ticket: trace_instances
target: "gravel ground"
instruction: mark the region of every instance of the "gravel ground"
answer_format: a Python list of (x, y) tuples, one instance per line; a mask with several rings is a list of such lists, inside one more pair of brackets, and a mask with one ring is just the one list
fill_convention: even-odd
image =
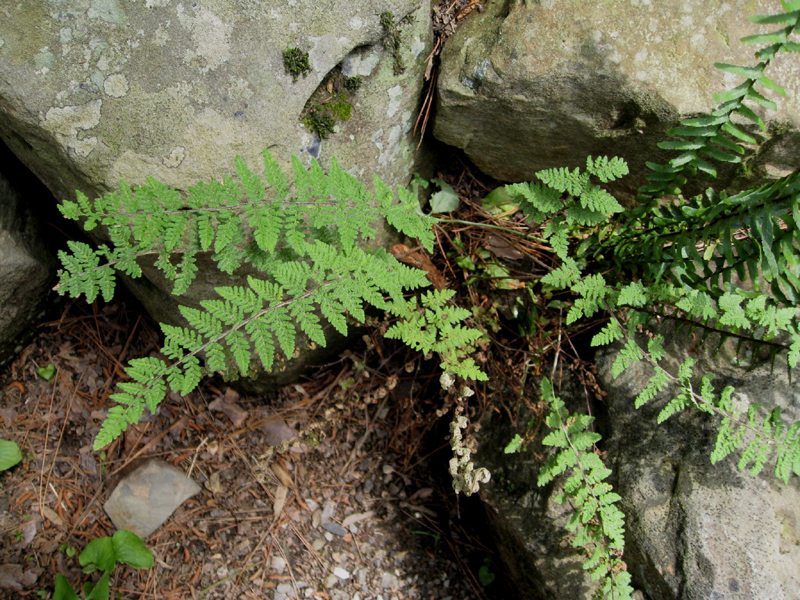
[[(166, 523), (146, 540), (157, 559), (151, 570), (120, 569), (114, 574), (112, 592), (117, 598), (210, 599), (459, 600), (486, 598), (486, 589), (478, 581), (478, 567), (492, 552), (461, 526), (451, 488), (433, 475), (437, 454), (425, 456), (436, 400), (423, 401), (426, 381), (436, 382), (435, 374), (420, 376), (429, 363), (404, 351), (381, 347), (381, 340), (368, 340), (358, 356), (351, 352), (312, 379), (284, 389), (268, 398), (242, 397), (220, 381), (210, 380), (189, 397), (170, 397), (159, 410), (101, 453), (90, 449), (117, 382), (125, 378), (120, 367), (127, 359), (154, 353), (158, 337), (144, 319), (118, 303), (96, 308), (76, 306), (48, 326), (0, 378), (0, 436), (18, 442), (26, 459), (11, 471), (0, 474), (0, 598), (50, 598), (55, 573), (66, 574), (76, 588), (85, 580), (76, 556), (90, 540), (115, 531), (102, 506), (118, 479), (144, 459), (156, 456), (184, 470), (204, 489), (182, 505)], [(39, 371), (53, 364), (56, 375), (48, 382)], [(290, 430), (296, 437), (278, 444)]]

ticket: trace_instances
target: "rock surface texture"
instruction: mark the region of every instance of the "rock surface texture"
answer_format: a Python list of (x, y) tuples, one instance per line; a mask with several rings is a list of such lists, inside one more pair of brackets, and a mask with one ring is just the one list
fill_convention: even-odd
[[(582, 567), (586, 554), (570, 545), (572, 538), (565, 527), (572, 511), (552, 500), (557, 491), (553, 484), (540, 488), (536, 486), (539, 468), (551, 451), (540, 444), (541, 434), (524, 452), (506, 455), (502, 450), (519, 430), (511, 425), (505, 413), (489, 412), (481, 423), (481, 430), (476, 436), (480, 444), (475, 459), (476, 465), (488, 468), (492, 474), (492, 482), (481, 487), (480, 497), (487, 530), (496, 546), (502, 566), (518, 600), (566, 599), (589, 600), (598, 589), (597, 584), (591, 581)], [(568, 380), (567, 388), (558, 393), (571, 412), (586, 410), (586, 403), (581, 390)], [(523, 425), (535, 416), (524, 408), (518, 422)]]
[(55, 274), (55, 257), (43, 242), (39, 225), (19, 194), (4, 177), (0, 174), (0, 367), (4, 366), (19, 353), (27, 342), (26, 331), (40, 322), (45, 315), (49, 290)]
[(140, 465), (120, 481), (103, 507), (117, 529), (124, 529), (132, 532), (144, 539), (162, 525), (183, 502), (200, 492), (200, 487), (179, 469), (161, 460), (151, 459)]
[[(0, 136), (59, 199), (73, 199), (77, 188), (92, 197), (117, 189), (121, 179), (132, 185), (142, 184), (149, 175), (183, 191), (196, 183), (234, 173), (234, 157), (239, 154), (255, 172), (263, 173), (261, 153), (265, 147), (289, 171), (291, 155), (318, 158), (325, 168), (336, 155), (341, 165), (369, 183), (375, 173), (390, 185), (407, 183), (416, 169), (412, 129), (431, 37), (429, 0), (332, 0), (284, 3), (164, 0), (123, 2), (117, 0), (37, 1), (8, 4), (0, 14)], [(338, 107), (349, 119), (336, 121), (337, 132), (322, 140), (300, 122), (305, 109), (338, 98), (341, 81), (332, 86), (331, 76), (338, 73), (362, 79), (361, 87), (348, 94), (348, 107)], [(170, 286), (151, 265), (144, 264), (145, 278), (127, 284), (156, 320), (172, 323), (182, 322)], [(197, 308), (199, 301), (214, 295), (213, 286), (241, 284), (242, 280), (219, 273), (208, 261), (200, 261), (201, 274), (181, 301)], [(285, 71), (284, 52), (292, 48), (308, 53), (309, 72), (295, 77)], [(400, 35), (399, 54), (393, 51), (380, 17), (390, 11)]]
[[(632, 575), (634, 587), (649, 600), (770, 599), (794, 600), (800, 598), (800, 491), (797, 476), (786, 485), (774, 477), (768, 465), (756, 478), (736, 469), (737, 452), (714, 466), (709, 462), (719, 425), (719, 419), (687, 411), (657, 425), (657, 416), (667, 399), (664, 394), (636, 411), (633, 401), (650, 377), (647, 369), (632, 367), (615, 380), (610, 376), (615, 354), (609, 351), (597, 357), (598, 383), (606, 393), (607, 415), (595, 407), (606, 463), (614, 472), (610, 480), (622, 498), (619, 505), (626, 515), (625, 560)], [(563, 527), (570, 513), (553, 501), (555, 487), (536, 488), (537, 473), (549, 450), (538, 446), (516, 455), (503, 455), (503, 449), (516, 431), (496, 413), (482, 430), (476, 463), (492, 470), (493, 482), (480, 491), (485, 511), (502, 559), (522, 598), (590, 599), (595, 587), (581, 566), (586, 557), (571, 547), (571, 537)], [(800, 373), (796, 369), (790, 382), (784, 365), (733, 366), (735, 353), (726, 353), (727, 344), (716, 358), (700, 357), (698, 372), (713, 373), (716, 390), (733, 385), (740, 405), (760, 403), (769, 410), (779, 405), (786, 421), (800, 421), (800, 394), (795, 383)], [(558, 394), (571, 412), (587, 412), (584, 390), (568, 381)], [(668, 359), (675, 370), (687, 355), (684, 333), (682, 343), (668, 342)]]
[[(471, 160), (487, 174), (504, 181), (529, 181), (543, 168), (584, 166), (587, 155), (620, 155), (629, 161), (633, 175), (623, 183), (630, 192), (643, 183), (644, 160), (664, 162), (675, 155), (656, 149), (656, 143), (663, 140), (664, 131), (681, 119), (714, 109), (712, 95), (738, 85), (740, 78), (713, 68), (715, 61), (751, 66), (756, 47), (740, 43), (741, 36), (770, 31), (747, 21), (751, 15), (775, 12), (778, 3), (764, 0), (717, 2), (690, 0), (596, 2), (589, 0), (543, 0), (539, 3), (505, 0), (487, 3), (485, 13), (473, 15), (448, 41), (442, 56), (434, 134), (439, 140), (463, 149)], [(783, 56), (770, 67), (769, 75), (785, 87), (789, 97), (780, 99), (778, 113), (761, 113), (776, 136), (762, 148), (752, 167), (759, 176), (782, 175), (800, 165), (798, 134), (785, 131), (800, 126), (800, 55)]]
[[(650, 598), (701, 600), (710, 598), (766, 600), (773, 599), (794, 600), (800, 598), (800, 486), (795, 476), (786, 485), (775, 478), (769, 464), (756, 478), (735, 468), (740, 455), (736, 452), (714, 466), (708, 457), (713, 449), (720, 420), (686, 411), (657, 426), (656, 418), (666, 399), (664, 395), (636, 411), (632, 404), (650, 372), (643, 367), (630, 369), (615, 380), (610, 377), (614, 356), (609, 353), (598, 358), (598, 382), (608, 393), (610, 431), (605, 435), (610, 467), (615, 471), (615, 490), (623, 496), (622, 507), (627, 516), (626, 539), (626, 558), (636, 581), (642, 585)], [(800, 370), (795, 369), (790, 380), (786, 371), (785, 357), (778, 357), (773, 371), (769, 363), (746, 367), (734, 367), (735, 353), (722, 351), (717, 357), (700, 356), (697, 372), (715, 374), (713, 382), (718, 392), (732, 384), (739, 407), (761, 403), (766, 411), (780, 406), (783, 418), (791, 423), (800, 420), (800, 393), (796, 383)], [(667, 356), (675, 370), (688, 354), (685, 343), (674, 342), (683, 332), (670, 344)], [(708, 342), (707, 349), (717, 345)]]

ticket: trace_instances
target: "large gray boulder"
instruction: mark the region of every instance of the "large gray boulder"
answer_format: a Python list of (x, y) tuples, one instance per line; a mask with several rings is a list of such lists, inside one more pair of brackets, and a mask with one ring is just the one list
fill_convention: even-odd
[[(615, 490), (623, 496), (622, 507), (627, 516), (626, 559), (635, 578), (652, 598), (691, 600), (719, 599), (786, 600), (800, 599), (800, 482), (795, 475), (787, 485), (775, 478), (769, 466), (756, 478), (735, 468), (740, 454), (735, 453), (714, 466), (710, 462), (720, 418), (687, 411), (657, 426), (656, 418), (665, 401), (664, 394), (636, 412), (632, 403), (652, 371), (641, 364), (612, 379), (613, 352), (605, 352), (597, 358), (599, 384), (608, 392), (608, 429), (604, 448), (609, 452), (609, 466), (615, 471)], [(800, 369), (787, 373), (785, 356), (778, 356), (774, 367), (747, 352), (737, 356), (735, 342), (727, 343), (715, 357), (703, 350), (714, 348), (713, 339), (690, 354), (700, 359), (695, 372), (715, 374), (713, 382), (718, 392), (732, 384), (739, 408), (759, 403), (767, 410), (780, 407), (784, 418), (790, 423), (800, 420), (800, 392), (796, 383)], [(690, 339), (684, 334), (671, 336), (667, 355), (668, 369), (673, 373), (689, 353)]]
[[(707, 112), (715, 106), (711, 95), (735, 87), (742, 79), (714, 68), (715, 61), (751, 66), (755, 47), (740, 43), (741, 36), (770, 31), (747, 21), (753, 14), (769, 14), (779, 8), (778, 2), (737, 0), (721, 3), (698, 0), (623, 0), (612, 2), (585, 0), (544, 0), (537, 2), (506, 0), (486, 3), (486, 12), (472, 15), (448, 41), (442, 56), (434, 134), (439, 140), (462, 149), (483, 172), (504, 181), (529, 181), (543, 168), (584, 166), (587, 155), (617, 155), (628, 159), (633, 174), (621, 183), (630, 192), (644, 182), (645, 160), (663, 162), (676, 155), (656, 149), (665, 132), (681, 118)], [(800, 70), (800, 54), (781, 56), (769, 70), (769, 75), (787, 89), (788, 97), (780, 100), (778, 113), (758, 111), (768, 122), (774, 138), (750, 166), (757, 175), (778, 176), (800, 166), (800, 140), (794, 131), (800, 124), (800, 84), (795, 74)], [(735, 175), (734, 169), (727, 170), (727, 179)]]
[[(250, 2), (159, 0), (124, 2), (115, 0), (10, 3), (0, 13), (0, 137), (60, 199), (73, 199), (77, 188), (92, 197), (117, 189), (121, 179), (134, 186), (153, 176), (178, 190), (234, 172), (233, 159), (239, 154), (255, 172), (261, 172), (261, 152), (266, 147), (289, 172), (291, 155), (298, 155), (307, 163), (316, 156), (325, 168), (336, 155), (341, 165), (370, 184), (375, 173), (390, 185), (407, 183), (416, 169), (412, 131), (431, 37), (429, 0), (325, 0), (321, 2)], [(362, 86), (347, 96), (352, 117), (337, 122), (338, 131), (322, 141), (300, 121), (305, 110), (336, 98), (344, 80), (331, 77), (338, 73), (363, 79)], [(172, 285), (145, 263), (145, 278), (127, 284), (157, 320), (179, 324), (178, 301), (168, 293)], [(202, 262), (198, 280), (180, 301), (193, 307), (209, 296), (211, 286), (240, 284), (243, 279), (218, 273), (208, 261)], [(292, 47), (308, 53), (309, 73), (293, 77), (284, 68), (284, 52)], [(395, 56), (379, 19), (384, 12), (393, 13), (400, 32), (399, 57)], [(406, 65), (403, 72), (396, 68), (396, 57)]]
[[(656, 419), (667, 398), (664, 393), (637, 411), (633, 401), (650, 376), (648, 367), (632, 367), (615, 380), (610, 376), (615, 353), (607, 350), (596, 357), (598, 384), (608, 393), (603, 403), (592, 407), (603, 439), (600, 445), (606, 463), (614, 472), (610, 480), (622, 498), (619, 505), (626, 515), (625, 560), (638, 593), (651, 600), (705, 600), (709, 599), (792, 600), (800, 598), (800, 481), (794, 476), (787, 485), (776, 479), (769, 468), (755, 478), (736, 469), (737, 453), (713, 466), (710, 461), (720, 420), (689, 410), (658, 425)], [(500, 413), (489, 414), (481, 430), (476, 463), (493, 471), (492, 483), (482, 488), (483, 509), (506, 571), (516, 586), (517, 597), (524, 599), (590, 599), (596, 587), (581, 566), (587, 556), (571, 546), (571, 537), (564, 527), (570, 511), (552, 500), (560, 482), (540, 489), (534, 483), (549, 450), (535, 442), (525, 452), (505, 456), (502, 449), (527, 421), (537, 424), (536, 416), (523, 410), (516, 428)], [(726, 344), (716, 357), (691, 349), (700, 373), (714, 373), (717, 390), (733, 384), (739, 406), (761, 402), (768, 411), (778, 405), (789, 423), (800, 420), (800, 394), (796, 385), (800, 369), (794, 371), (790, 380), (780, 356), (775, 369), (747, 352), (736, 355), (735, 344)], [(571, 412), (586, 412), (586, 393), (573, 379), (567, 379), (559, 394)], [(682, 332), (667, 344), (667, 368), (672, 371), (683, 361), (693, 340)]]
[(32, 336), (32, 330), (46, 315), (50, 299), (50, 288), (54, 282), (56, 261), (54, 253), (43, 240), (41, 229), (24, 197), (24, 192), (18, 192), (1, 173), (0, 175), (0, 368), (4, 367), (21, 351)]

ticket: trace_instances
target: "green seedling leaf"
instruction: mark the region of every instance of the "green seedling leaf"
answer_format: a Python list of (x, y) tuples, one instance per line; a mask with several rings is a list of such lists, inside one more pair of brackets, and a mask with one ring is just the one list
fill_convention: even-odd
[(109, 600), (110, 593), (109, 584), (110, 572), (106, 572), (86, 596), (86, 600)]
[(480, 582), (483, 586), (487, 586), (495, 580), (496, 576), (491, 570), (491, 558), (486, 558), (483, 565), (480, 567), (478, 577)]
[(0, 440), (0, 471), (9, 469), (19, 463), (22, 459), (22, 455), (18, 445), (14, 442), (5, 440)]
[(517, 452), (521, 449), (523, 440), (519, 434), (515, 434), (514, 438), (510, 441), (504, 449), (504, 454), (512, 454)]
[(55, 375), (56, 369), (53, 364), (49, 364), (45, 367), (40, 367), (38, 370), (38, 375), (47, 381), (51, 381)]
[(112, 572), (117, 562), (117, 558), (112, 538), (106, 536), (92, 541), (86, 546), (79, 556), (79, 561), (85, 573), (90, 573), (97, 570)]
[(519, 208), (517, 204), (505, 188), (505, 186), (499, 186), (482, 199), (482, 204), (484, 209), (490, 214), (494, 216), (505, 213), (511, 210), (515, 210)]
[(139, 568), (146, 569), (152, 567), (154, 563), (154, 557), (152, 553), (146, 546), (143, 540), (134, 533), (126, 530), (119, 530), (112, 537), (114, 551), (118, 560), (135, 568)]
[(55, 583), (53, 600), (80, 600), (79, 597), (65, 576), (58, 573), (55, 577)]
[(437, 177), (431, 180), (440, 187), (440, 190), (432, 195), (430, 201), (431, 211), (434, 214), (454, 212), (460, 204), (460, 200), (453, 187)]

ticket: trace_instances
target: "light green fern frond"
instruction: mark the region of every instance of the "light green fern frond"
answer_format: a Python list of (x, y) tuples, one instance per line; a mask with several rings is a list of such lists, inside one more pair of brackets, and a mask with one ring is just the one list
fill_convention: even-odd
[(611, 599), (631, 598), (630, 576), (622, 559), (625, 525), (623, 514), (616, 505), (621, 498), (606, 481), (611, 472), (603, 463), (599, 455), (594, 452), (594, 445), (601, 439), (600, 435), (588, 429), (594, 418), (587, 415), (569, 415), (562, 400), (555, 396), (551, 382), (545, 377), (541, 383), (542, 398), (549, 403), (550, 411), (545, 420), (551, 431), (542, 441), (543, 445), (557, 449), (540, 470), (537, 482), (541, 487), (559, 476), (569, 473), (556, 500), (561, 503), (570, 500), (574, 511), (567, 524), (567, 528), (574, 533), (573, 546), (585, 548), (588, 557), (583, 566), (591, 575), (592, 581), (602, 580), (601, 597)]
[[(305, 258), (311, 231), (323, 232), (340, 247), (348, 250), (376, 237), (375, 225), (383, 216), (402, 233), (419, 238), (426, 248), (433, 250), (432, 218), (420, 213), (416, 197), (402, 187), (399, 191), (400, 203), (394, 202), (392, 192), (376, 178), (377, 198), (333, 159), (330, 171), (327, 175), (315, 160), (307, 170), (294, 156), (292, 163), (295, 178), (293, 194), (286, 177), (270, 153), (264, 150), (264, 179), (250, 170), (239, 156), (235, 161), (237, 180), (229, 177), (191, 187), (185, 196), (151, 177), (144, 185), (133, 189), (122, 182), (120, 191), (90, 201), (83, 193), (78, 193), (76, 202), (66, 201), (59, 208), (68, 219), (83, 220), (87, 230), (102, 224), (114, 244), (114, 250), (98, 249), (93, 260), (85, 245), (62, 255), (63, 269), (58, 291), (75, 296), (83, 293), (94, 299), (100, 291), (114, 291), (107, 275), (119, 269), (134, 278), (142, 275), (136, 260), (149, 255), (158, 255), (157, 265), (166, 278), (174, 281), (173, 294), (184, 294), (195, 278), (196, 253), (213, 251), (212, 258), (223, 272), (232, 273), (245, 261), (255, 259), (261, 266), (269, 255), (291, 249), (297, 258)], [(248, 246), (251, 239), (256, 243), (257, 253)], [(177, 264), (172, 254), (183, 254)]]
[(391, 339), (399, 339), (412, 348), (426, 354), (435, 352), (442, 358), (441, 367), (446, 372), (466, 379), (487, 380), (486, 374), (482, 372), (468, 355), (474, 352), (476, 342), (483, 336), (479, 330), (466, 327), (461, 323), (471, 315), (471, 311), (455, 306), (450, 302), (455, 293), (453, 290), (436, 290), (423, 294), (420, 299), (422, 310), (417, 303), (417, 299), (399, 302), (389, 309), (402, 319), (386, 330), (385, 337)]

